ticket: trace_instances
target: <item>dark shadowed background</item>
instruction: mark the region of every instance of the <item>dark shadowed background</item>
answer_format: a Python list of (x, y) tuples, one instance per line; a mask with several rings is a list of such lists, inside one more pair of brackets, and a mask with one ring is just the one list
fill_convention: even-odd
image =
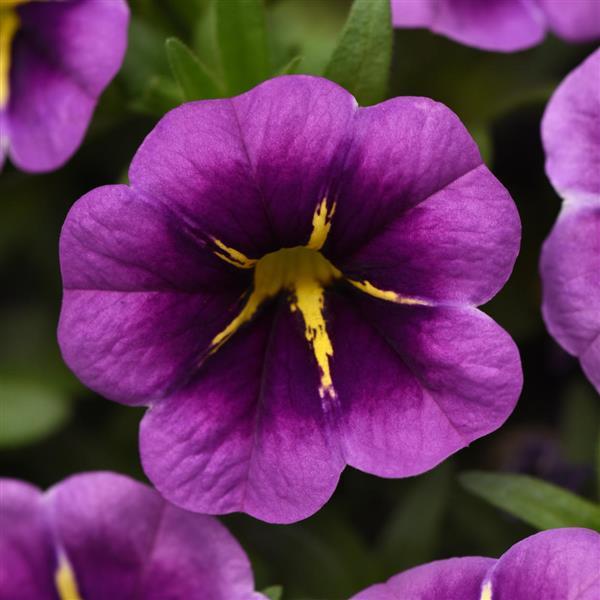
[[(497, 555), (535, 529), (466, 491), (458, 474), (471, 469), (528, 473), (570, 489), (590, 499), (597, 499), (597, 477), (593, 466), (600, 413), (597, 395), (581, 373), (578, 362), (562, 351), (546, 332), (540, 315), (540, 282), (537, 266), (541, 245), (558, 213), (561, 203), (545, 176), (539, 126), (546, 101), (561, 79), (595, 49), (590, 45), (570, 45), (551, 37), (532, 50), (506, 55), (469, 49), (425, 31), (395, 31), (389, 95), (423, 95), (444, 102), (460, 116), (478, 142), (487, 164), (513, 195), (523, 222), (522, 250), (508, 285), (484, 309), (515, 337), (521, 351), (526, 383), (517, 409), (503, 428), (465, 449), (427, 475), (404, 480), (386, 480), (347, 469), (332, 500), (316, 516), (293, 526), (272, 526), (240, 514), (223, 518), (252, 558), (258, 589), (280, 583), (286, 599), (339, 599), (412, 565), (454, 555)], [(83, 146), (66, 167), (47, 175), (27, 175), (7, 165), (0, 177), (0, 424), (1, 474), (31, 481), (45, 488), (72, 473), (90, 470), (115, 470), (144, 480), (137, 452), (137, 427), (143, 411), (104, 400), (83, 387), (62, 363), (55, 336), (61, 298), (61, 285), (57, 253), (60, 228), (73, 201), (93, 187), (126, 180), (127, 167), (137, 147), (165, 111), (179, 102), (182, 95), (170, 72), (164, 41), (174, 35), (187, 43), (212, 68), (219, 71), (212, 32), (213, 16), (208, 0), (131, 0), (132, 16), (128, 53), (122, 70), (102, 98)], [(266, 6), (272, 72), (301, 55), (296, 72), (321, 74), (346, 19), (351, 2), (343, 0), (271, 0)]]

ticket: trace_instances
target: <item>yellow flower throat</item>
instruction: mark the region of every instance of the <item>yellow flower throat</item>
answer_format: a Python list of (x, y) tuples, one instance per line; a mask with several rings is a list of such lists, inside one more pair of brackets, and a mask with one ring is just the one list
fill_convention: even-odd
[(212, 340), (211, 353), (219, 348), (245, 323), (251, 319), (264, 301), (284, 290), (290, 293), (290, 309), (294, 312), (298, 311), (303, 318), (305, 326), (305, 337), (311, 347), (320, 371), (320, 381), (319, 394), (322, 399), (326, 397), (335, 398), (330, 366), (333, 349), (327, 330), (323, 312), (324, 306), (324, 287), (342, 274), (318, 251), (325, 242), (330, 226), (330, 222), (335, 206), (328, 212), (325, 198), (317, 208), (313, 217), (313, 229), (307, 246), (282, 249), (264, 256), (258, 260), (248, 258), (238, 251), (227, 247), (218, 240), (213, 240), (219, 250), (215, 253), (224, 260), (240, 268), (254, 268), (254, 286), (252, 291), (240, 313)]
[(4, 108), (8, 101), (10, 89), (10, 70), (12, 54), (12, 47), (14, 38), (20, 26), (20, 20), (16, 9), (17, 5), (25, 3), (30, 0), (0, 0), (0, 109)]
[[(253, 289), (242, 309), (226, 328), (213, 338), (210, 349), (211, 354), (215, 352), (244, 324), (251, 320), (263, 302), (285, 290), (289, 295), (290, 311), (300, 313), (304, 323), (304, 335), (314, 355), (320, 374), (319, 396), (323, 401), (336, 398), (331, 371), (331, 363), (334, 353), (333, 345), (329, 336), (324, 311), (324, 288), (335, 280), (343, 277), (342, 273), (329, 261), (320, 252), (327, 238), (331, 225), (331, 219), (335, 211), (335, 204), (328, 208), (326, 197), (317, 207), (313, 216), (311, 235), (306, 246), (286, 248), (267, 254), (259, 259), (249, 258), (237, 250), (228, 247), (217, 239), (212, 239), (216, 247), (215, 254), (225, 261), (241, 269), (254, 269), (254, 282)], [(391, 291), (380, 290), (367, 281), (356, 281), (348, 279), (347, 281), (362, 291), (380, 299), (398, 303), (427, 305), (425, 301), (403, 297)]]

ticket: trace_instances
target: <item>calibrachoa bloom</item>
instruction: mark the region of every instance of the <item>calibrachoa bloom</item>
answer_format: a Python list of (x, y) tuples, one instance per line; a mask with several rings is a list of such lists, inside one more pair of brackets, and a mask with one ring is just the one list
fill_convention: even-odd
[(385, 477), (402, 477), (426, 471), (457, 450), (500, 426), (512, 411), (522, 386), (519, 353), (509, 336), (475, 306), (489, 300), (507, 280), (518, 251), (521, 223), (510, 195), (483, 164), (478, 149), (458, 118), (447, 108), (426, 98), (398, 98), (360, 110), (351, 94), (325, 79), (303, 76), (274, 78), (237, 98), (184, 104), (164, 117), (138, 150), (129, 171), (130, 185), (102, 186), (78, 200), (65, 220), (60, 246), (64, 293), (58, 336), (65, 360), (84, 383), (101, 394), (125, 404), (150, 406), (141, 424), (140, 445), (144, 470), (163, 495), (185, 508), (212, 513), (244, 511), (268, 521), (289, 522), (311, 515), (329, 499), (346, 464)]
[(566, 40), (575, 42), (592, 40), (600, 36), (600, 2), (596, 0), (391, 0), (393, 25), (400, 28), (426, 28), (464, 44), (487, 50), (511, 52), (537, 45), (549, 31)]
[(541, 260), (541, 273), (543, 284), (543, 316), (550, 333), (566, 350), (580, 359), (583, 370), (600, 393), (600, 50), (598, 50), (572, 72), (558, 88), (548, 104), (542, 123), (542, 136), (547, 158), (546, 171), (554, 187), (563, 200), (562, 210), (554, 227), (544, 245)]
[(125, 53), (129, 12), (125, 0), (0, 0), (0, 170), (7, 154), (15, 165), (26, 171), (39, 172), (55, 169), (67, 161), (80, 145), (99, 96), (118, 71)]
[(126, 477), (111, 473), (88, 473), (71, 477), (43, 493), (32, 485), (16, 480), (0, 478), (0, 599), (5, 600), (151, 600), (261, 600), (264, 596), (253, 591), (253, 577), (248, 559), (236, 541), (214, 517), (189, 513), (167, 503), (152, 489)]
[(498, 559), (475, 557), (456, 558), (434, 562), (414, 568), (393, 577), (386, 583), (373, 586), (354, 596), (352, 600), (512, 600), (597, 600), (600, 587), (600, 535), (594, 531), (580, 528), (566, 528), (545, 531), (532, 536), (516, 544)]

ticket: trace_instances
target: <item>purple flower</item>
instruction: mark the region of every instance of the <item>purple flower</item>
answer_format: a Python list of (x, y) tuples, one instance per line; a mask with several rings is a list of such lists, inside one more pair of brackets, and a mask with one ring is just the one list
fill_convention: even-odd
[(447, 107), (424, 98), (398, 98), (360, 110), (351, 94), (325, 79), (294, 75), (273, 79), (236, 98), (186, 104), (165, 115), (137, 152), (129, 172), (131, 185), (108, 186), (91, 191), (74, 205), (63, 228), (60, 249), (64, 294), (58, 337), (65, 360), (84, 383), (101, 394), (125, 404), (150, 406), (141, 424), (140, 445), (144, 469), (157, 488), (174, 503), (196, 511), (214, 513), (244, 511), (267, 521), (292, 522), (314, 513), (331, 497), (345, 464), (385, 477), (404, 477), (428, 470), (457, 450), (500, 426), (512, 411), (522, 386), (519, 353), (509, 336), (475, 306), (490, 300), (508, 278), (518, 251), (521, 223), (510, 195), (483, 164), (477, 147), (457, 117)]
[(546, 530), (516, 544), (498, 559), (475, 557), (456, 558), (429, 563), (398, 574), (385, 583), (372, 586), (353, 597), (352, 600), (526, 600), (538, 599), (549, 600), (597, 600), (600, 581), (600, 535), (592, 530), (577, 528)]
[(16, 480), (0, 479), (0, 596), (4, 600), (128, 600), (133, 598), (163, 600), (260, 600), (263, 596), (253, 591), (253, 579), (249, 562), (241, 547), (229, 533), (214, 517), (189, 513), (167, 503), (153, 490), (124, 476), (111, 473), (88, 473), (71, 477), (43, 493), (32, 485)]
[(126, 46), (129, 13), (125, 0), (0, 0), (0, 170), (7, 154), (16, 166), (28, 172), (41, 172), (54, 169), (65, 163), (80, 145), (99, 96), (121, 66)]
[(547, 31), (572, 42), (592, 40), (600, 36), (600, 2), (596, 0), (391, 0), (393, 25), (400, 28), (427, 28), (436, 33), (443, 35), (466, 45), (488, 50), (510, 52), (525, 49), (541, 42)]
[(550, 100), (542, 122), (542, 136), (547, 158), (546, 171), (554, 187), (563, 199), (562, 209), (555, 225), (543, 247), (540, 267), (543, 284), (543, 316), (549, 331), (565, 350), (579, 358), (584, 372), (596, 388), (600, 392), (600, 50), (597, 50), (565, 79)]

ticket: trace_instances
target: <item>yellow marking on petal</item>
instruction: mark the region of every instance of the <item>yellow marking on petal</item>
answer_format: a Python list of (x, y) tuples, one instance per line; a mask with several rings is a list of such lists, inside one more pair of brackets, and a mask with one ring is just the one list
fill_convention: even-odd
[(492, 600), (492, 583), (493, 582), (489, 581), (484, 584), (484, 585), (482, 589), (480, 600)]
[(335, 202), (330, 207), (325, 196), (315, 210), (312, 220), (312, 230), (307, 245), (303, 247), (285, 248), (266, 255), (258, 260), (248, 258), (238, 251), (228, 247), (219, 240), (212, 239), (220, 251), (215, 253), (220, 258), (240, 268), (248, 268), (255, 267), (253, 290), (242, 309), (226, 328), (214, 337), (211, 343), (209, 354), (214, 353), (243, 325), (253, 317), (263, 302), (285, 289), (290, 292), (290, 309), (294, 312), (298, 311), (302, 316), (305, 328), (305, 338), (313, 351), (320, 373), (319, 395), (323, 399), (328, 395), (332, 400), (336, 397), (331, 374), (330, 361), (333, 356), (333, 347), (328, 334), (324, 314), (324, 287), (334, 279), (342, 277), (340, 273), (319, 251), (325, 243), (331, 226), (331, 220), (335, 211)]
[(374, 286), (368, 281), (359, 281), (348, 279), (350, 283), (362, 291), (376, 298), (396, 303), (410, 305), (417, 305), (430, 306), (429, 302), (415, 298), (407, 297), (400, 295), (395, 292), (387, 290), (382, 290)]
[(10, 72), (12, 53), (12, 46), (13, 40), (20, 26), (20, 20), (15, 8), (19, 4), (21, 4), (28, 0), (0, 0), (0, 108), (3, 108), (8, 102), (10, 87)]
[(316, 209), (312, 219), (312, 229), (310, 238), (306, 247), (313, 250), (320, 250), (324, 245), (331, 227), (331, 220), (334, 214), (336, 206), (334, 202), (328, 210), (327, 201), (327, 197), (324, 197), (323, 199)]
[(245, 269), (252, 268), (257, 263), (257, 259), (252, 259), (247, 257), (239, 251), (233, 248), (228, 247), (224, 243), (213, 237), (213, 243), (223, 252), (215, 252), (216, 255), (223, 260), (239, 268)]
[(55, 583), (60, 600), (83, 600), (79, 593), (74, 572), (66, 558), (63, 556), (60, 560), (59, 567), (55, 574)]
[(324, 288), (317, 279), (308, 279), (298, 282), (295, 288), (295, 301), (291, 303), (291, 310), (300, 312), (303, 318), (305, 326), (305, 337), (311, 347), (320, 370), (320, 378), (319, 395), (323, 400), (327, 394), (333, 400), (336, 396), (331, 375), (330, 360), (333, 356), (333, 347), (327, 331), (326, 324), (323, 312), (324, 306)]
[(333, 355), (333, 348), (327, 332), (325, 319), (323, 314), (324, 302), (324, 287), (337, 278), (341, 277), (341, 273), (319, 252), (305, 247), (296, 247), (283, 249), (266, 255), (257, 262), (255, 269), (253, 290), (242, 309), (226, 328), (213, 338), (209, 353), (214, 353), (244, 324), (250, 320), (264, 301), (275, 296), (282, 290), (288, 290), (291, 296), (290, 307), (293, 312), (297, 311), (302, 315), (305, 326), (305, 337), (311, 347), (320, 371), (320, 382), (319, 393), (322, 399), (327, 395), (335, 399), (330, 367), (330, 360)]
[(240, 327), (251, 319), (256, 312), (263, 300), (268, 298), (255, 290), (249, 297), (246, 303), (239, 314), (231, 321), (227, 327), (214, 337), (211, 343), (209, 353), (212, 354), (218, 350)]

